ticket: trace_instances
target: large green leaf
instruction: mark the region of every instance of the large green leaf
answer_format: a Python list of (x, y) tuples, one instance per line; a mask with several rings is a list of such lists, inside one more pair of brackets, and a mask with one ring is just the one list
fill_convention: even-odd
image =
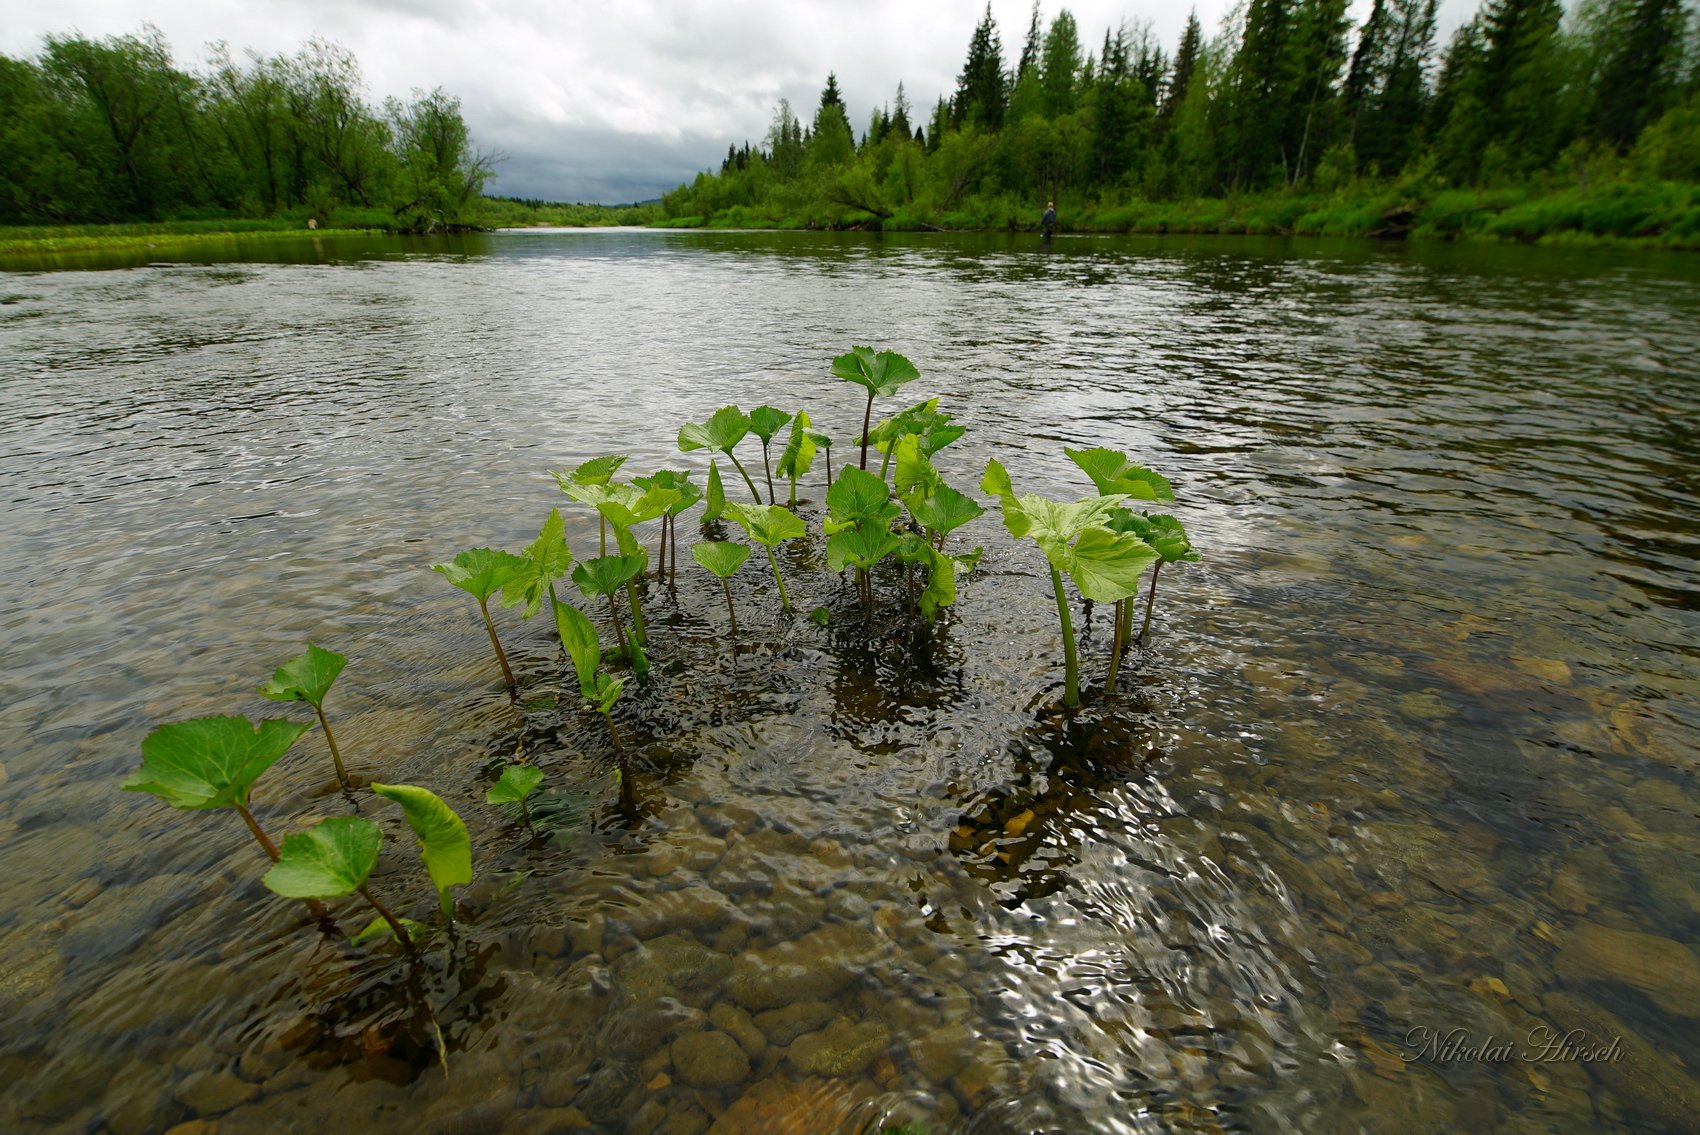
[(897, 442), (895, 451), (896, 465), (894, 475), (894, 485), (899, 498), (905, 498), (914, 493), (927, 493), (943, 483), (942, 478), (921, 447), (921, 439), (916, 435), (907, 435)]
[(704, 423), (688, 423), (679, 430), (678, 444), (681, 451), (688, 452), (706, 448), (712, 452), (729, 452), (751, 429), (751, 419), (740, 411), (736, 405), (720, 408)]
[(1076, 450), (1065, 447), (1065, 452), (1091, 479), (1102, 495), (1123, 494), (1132, 499), (1169, 502), (1174, 500), (1172, 486), (1166, 478), (1129, 460), (1125, 454), (1101, 447), (1088, 450)]
[(810, 428), (810, 419), (807, 411), (798, 411), (793, 421), (788, 443), (778, 463), (777, 474), (794, 482), (804, 476), (810, 470), (816, 451), (816, 433)]
[(1006, 470), (996, 459), (991, 459), (981, 485), (982, 490), (1000, 497), (1004, 525), (1017, 539), (1028, 535), (1037, 541), (1070, 542), (1089, 526), (1106, 526), (1112, 513), (1126, 498), (1122, 495), (1083, 498), (1075, 502), (1058, 502), (1032, 494), (1015, 495)]
[(124, 790), (149, 792), (176, 808), (195, 810), (247, 804), (252, 785), (311, 725), (279, 719), (264, 719), (256, 725), (242, 716), (211, 716), (158, 726), (142, 741), (142, 766), (121, 784)]
[(902, 355), (889, 350), (874, 352), (872, 348), (859, 346), (833, 360), (831, 370), (835, 376), (863, 387), (877, 397), (891, 396), (903, 384), (920, 376), (912, 362)]
[(839, 525), (851, 524), (864, 519), (887, 525), (901, 513), (901, 506), (890, 500), (890, 487), (882, 478), (855, 467), (848, 467), (842, 471), (828, 491), (826, 498), (829, 518)]
[(880, 524), (863, 520), (830, 536), (827, 541), (826, 552), (829, 571), (840, 572), (847, 566), (867, 570), (898, 548), (901, 539)]
[(1111, 528), (1130, 531), (1155, 550), (1165, 564), (1179, 562), (1197, 562), (1202, 558), (1193, 548), (1189, 537), (1180, 521), (1171, 515), (1161, 514), (1148, 516), (1130, 512), (1128, 518), (1120, 523), (1112, 523)]
[(775, 505), (759, 506), (727, 503), (724, 516), (743, 527), (753, 541), (772, 547), (785, 540), (806, 536), (807, 528), (803, 519), (782, 506)]
[(976, 501), (955, 489), (941, 483), (928, 494), (913, 493), (903, 499), (916, 522), (929, 531), (947, 534), (980, 516), (984, 510)]
[(534, 765), (513, 764), (505, 768), (497, 783), (487, 791), (486, 802), (493, 805), (509, 805), (523, 803), (541, 783), (544, 775), (542, 770)]
[(627, 455), (609, 455), (592, 459), (577, 466), (569, 476), (572, 481), (580, 485), (607, 484), (627, 459)]
[(537, 537), (522, 553), (527, 568), (502, 588), (502, 606), (509, 607), (524, 603), (523, 617), (529, 618), (536, 614), (549, 593), (550, 584), (569, 570), (572, 563), (572, 555), (565, 534), (564, 521), (558, 509), (552, 508)]
[(473, 595), (481, 601), (486, 600), (493, 594), (521, 577), (527, 570), (527, 562), (524, 558), (508, 552), (483, 547), (468, 549), (457, 554), (450, 563), (433, 565), (432, 569), (442, 574), (455, 586)]
[(644, 570), (647, 563), (647, 556), (641, 552), (606, 556), (580, 561), (574, 565), (571, 578), (585, 596), (594, 597), (610, 594), (626, 584)]
[(793, 419), (791, 414), (768, 405), (762, 405), (754, 409), (749, 416), (751, 432), (755, 433), (765, 445), (770, 443), (780, 428)]
[(729, 541), (705, 541), (692, 545), (691, 552), (696, 561), (707, 570), (721, 578), (728, 578), (738, 570), (752, 553), (752, 549), (745, 545)]
[(400, 805), (410, 826), (418, 839), (422, 858), (439, 897), (445, 916), (453, 913), (448, 888), (471, 882), (473, 876), (470, 841), (465, 824), (455, 812), (435, 794), (423, 788), (407, 785), (384, 785), (375, 783), (370, 786), (374, 792)]
[(601, 662), (601, 649), (598, 634), (588, 617), (571, 605), (555, 600), (553, 608), (558, 634), (575, 667), (582, 694), (587, 698), (594, 698), (596, 674)]
[(707, 480), (705, 503), (705, 510), (703, 518), (705, 522), (717, 520), (724, 515), (725, 502), (723, 484), (716, 461), (711, 460)]
[(1055, 537), (1038, 538), (1038, 542), (1052, 564), (1070, 576), (1084, 597), (1099, 602), (1115, 602), (1138, 592), (1141, 573), (1160, 559), (1155, 550), (1130, 533), (1117, 533), (1102, 527), (1089, 527), (1080, 532), (1072, 544)]
[(937, 396), (909, 407), (874, 425), (869, 434), (869, 441), (882, 452), (886, 451), (893, 442), (905, 436), (924, 433), (931, 425), (950, 419), (951, 415), (936, 412), (939, 400)]
[(327, 818), (306, 831), (285, 836), (279, 849), (279, 859), (264, 875), (263, 884), (281, 897), (296, 899), (330, 899), (352, 894), (366, 882), (377, 862), (382, 840), (378, 825), (362, 817), (348, 816)]
[(305, 701), (316, 708), (321, 706), (323, 699), (347, 662), (346, 656), (308, 644), (306, 652), (286, 662), (277, 669), (269, 682), (257, 691), (269, 699), (277, 701)]

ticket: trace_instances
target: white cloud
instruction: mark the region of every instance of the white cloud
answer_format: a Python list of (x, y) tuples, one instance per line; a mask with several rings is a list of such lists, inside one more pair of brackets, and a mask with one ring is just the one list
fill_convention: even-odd
[[(150, 22), (163, 30), (181, 63), (197, 65), (208, 42), (225, 40), (234, 52), (292, 53), (313, 35), (335, 40), (359, 58), (374, 100), (439, 86), (459, 98), (477, 144), (507, 154), (494, 191), (522, 196), (610, 201), (649, 198), (719, 164), (729, 144), (759, 143), (782, 96), (805, 119), (811, 114), (828, 71), (836, 71), (854, 127), (863, 130), (875, 106), (890, 102), (900, 80), (920, 119), (953, 85), (984, 0), (941, 0), (919, 5), (896, 0), (719, 0), (627, 0), (541, 4), (504, 0), (68, 0), (25, 8), (23, 0), (0, 0), (12, 10), (0, 13), (0, 51), (17, 57), (36, 54), (46, 33), (131, 34)], [(1189, 9), (1142, 0), (1083, 0), (1070, 4), (1086, 47), (1093, 50), (1111, 25), (1149, 21), (1165, 49), (1173, 52)], [(1019, 55), (1032, 7), (1026, 0), (996, 0), (992, 5), (1007, 62)], [(1201, 0), (1195, 8), (1212, 35), (1230, 0)], [(1445, 0), (1442, 35), (1474, 7), (1473, 0)], [(1062, 5), (1045, 3), (1040, 16), (1045, 25)]]

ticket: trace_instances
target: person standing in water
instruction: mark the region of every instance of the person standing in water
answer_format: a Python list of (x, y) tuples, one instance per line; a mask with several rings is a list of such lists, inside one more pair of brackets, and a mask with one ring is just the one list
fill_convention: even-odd
[(1053, 201), (1048, 201), (1041, 223), (1042, 237), (1047, 240), (1051, 239), (1056, 222), (1056, 212)]

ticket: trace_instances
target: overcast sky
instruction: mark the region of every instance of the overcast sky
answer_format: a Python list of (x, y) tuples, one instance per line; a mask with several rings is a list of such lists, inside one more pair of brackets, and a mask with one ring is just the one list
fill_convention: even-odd
[[(0, 52), (16, 57), (37, 55), (45, 34), (76, 32), (93, 37), (134, 33), (150, 22), (165, 34), (181, 67), (200, 69), (208, 42), (225, 41), (233, 53), (291, 54), (313, 35), (335, 40), (359, 58), (373, 101), (439, 86), (460, 98), (477, 146), (504, 154), (491, 192), (522, 197), (615, 203), (652, 198), (722, 161), (729, 144), (760, 143), (781, 97), (807, 121), (829, 71), (835, 71), (857, 134), (865, 130), (874, 106), (890, 102), (900, 81), (923, 119), (940, 94), (951, 93), (984, 0), (627, 0), (544, 3), (494, 0), (0, 0)], [(1171, 55), (1186, 21), (1188, 6), (1154, 0), (1076, 0), (1070, 4), (1087, 49), (1096, 49), (1110, 25), (1148, 23)], [(1032, 0), (994, 0), (992, 7), (1008, 64), (1018, 56), (1029, 21)], [(1475, 10), (1478, 0), (1441, 0), (1442, 37)], [(1198, 0), (1196, 11), (1212, 37), (1232, 0)], [(1065, 5), (1041, 4), (1042, 25)]]

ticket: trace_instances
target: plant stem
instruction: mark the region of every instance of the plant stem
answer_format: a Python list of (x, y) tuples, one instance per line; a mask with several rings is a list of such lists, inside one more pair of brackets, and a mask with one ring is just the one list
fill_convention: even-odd
[(1110, 661), (1104, 687), (1106, 691), (1113, 689), (1118, 675), (1124, 643), (1124, 618), (1127, 608), (1127, 600), (1116, 600), (1113, 614), (1114, 634)]
[(501, 667), (510, 696), (517, 701), (517, 684), (493, 626), (487, 607), (487, 599), (480, 598), (479, 603), (489, 637)]
[(1161, 560), (1153, 567), (1153, 576), (1148, 598), (1147, 607), (1140, 633), (1136, 641), (1143, 642), (1148, 631), (1151, 620), (1158, 580), (1158, 574), (1162, 565)]
[(769, 450), (769, 443), (764, 441), (762, 446), (763, 450), (764, 468), (768, 490), (769, 505), (776, 503), (771, 470)]
[(1078, 660), (1071, 616), (1060, 573), (1056, 567), (1051, 566), (1054, 593), (1061, 625), (1065, 658), (1065, 691), (1062, 705), (1071, 709), (1079, 706)]
[(357, 892), (372, 906), (391, 928), (393, 934), (410, 956), (417, 956), (414, 944), (405, 927), (382, 902), (375, 897), (367, 886), (363, 884), (357, 888)]
[(616, 604), (612, 593), (608, 593), (607, 597), (612, 621), (616, 635), (616, 639), (621, 652), (629, 656), (631, 652), (628, 645), (622, 624), (619, 618)]
[(348, 790), (350, 786), (346, 770), (333, 736), (320, 706), (315, 704), (315, 710), (328, 744), (339, 780), (344, 790)]
[(605, 516), (599, 516), (599, 556), (606, 556), (606, 549), (607, 521)]
[(662, 522), (657, 554), (658, 570), (657, 568), (657, 579), (664, 579), (666, 574), (667, 526), (668, 517), (664, 514), (661, 518)]
[(888, 471), (892, 452), (894, 446), (889, 444), (887, 448), (883, 454), (880, 472), (881, 480), (885, 479)]
[(764, 549), (772, 567), (782, 602), (782, 609), (787, 613), (791, 613), (793, 609), (787, 595), (778, 563), (771, 546), (764, 545)]
[(868, 437), (871, 421), (871, 409), (874, 398), (874, 391), (870, 389), (868, 395), (864, 418), (864, 423), (861, 443), (860, 468), (866, 472), (866, 464), (868, 444)]
[(677, 544), (676, 525), (676, 517), (670, 514), (667, 518), (667, 527), (670, 550), (669, 569), (669, 590), (676, 600)]
[(519, 802), (521, 809), (523, 822), (527, 829), (536, 832), (529, 812), (526, 800), (522, 798)]
[(829, 490), (833, 481), (831, 463), (831, 450), (829, 446), (825, 449), (826, 467), (826, 475), (827, 487)]
[(732, 635), (737, 635), (737, 625), (731, 592), (730, 593), (729, 581), (724, 577), (722, 577), (723, 588), (728, 607)]
[(731, 451), (727, 449), (726, 454), (745, 482), (758, 506), (761, 504), (761, 495), (741, 463)]
[(647, 644), (647, 633), (641, 610), (635, 580), (628, 580), (625, 586), (632, 613), (632, 638), (640, 646)]

